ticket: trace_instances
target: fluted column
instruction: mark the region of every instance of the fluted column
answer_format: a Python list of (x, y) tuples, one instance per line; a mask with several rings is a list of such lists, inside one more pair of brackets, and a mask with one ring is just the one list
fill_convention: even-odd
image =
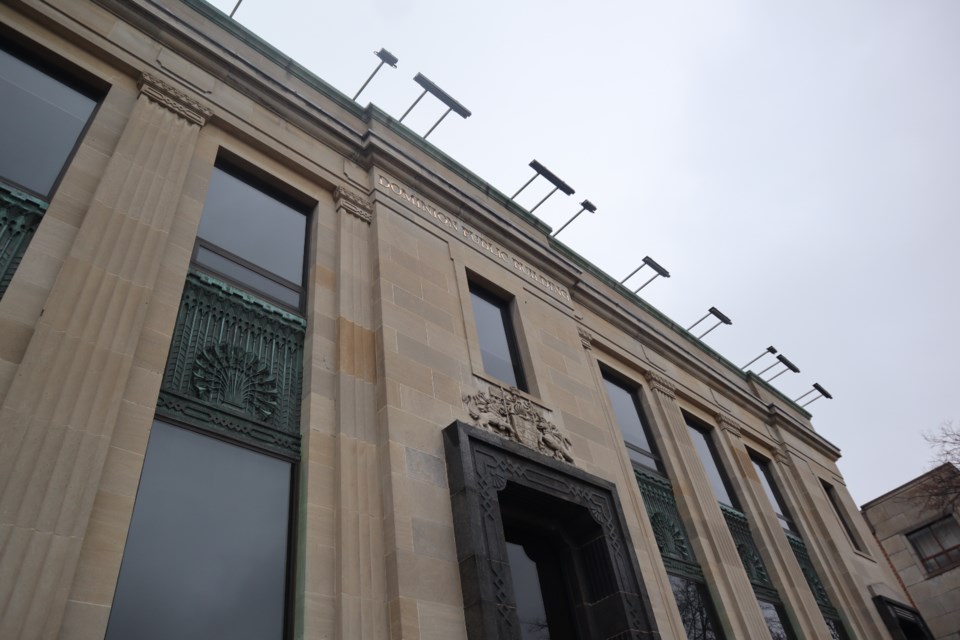
[[(801, 570), (755, 472), (751, 459), (742, 438), (740, 426), (727, 414), (717, 413), (716, 419), (719, 426), (718, 451), (725, 465), (732, 470), (733, 484), (742, 508), (749, 520), (755, 541), (768, 571), (784, 604), (792, 614), (793, 629), (804, 637), (817, 638), (829, 638), (829, 631), (812, 595)], [(750, 479), (754, 481), (748, 482), (740, 479)]]
[(841, 552), (837, 544), (847, 544), (838, 522), (832, 529), (828, 522), (835, 522), (836, 516), (819, 483), (819, 477), (802, 457), (791, 454), (790, 449), (784, 443), (777, 457), (779, 464), (777, 470), (785, 498), (798, 508), (794, 518), (800, 520), (806, 546), (819, 576), (833, 604), (840, 612), (857, 637), (885, 638), (889, 633), (879, 616), (868, 594), (856, 580), (854, 568), (849, 565), (849, 552)]
[(116, 149), (100, 181), (75, 242), (59, 274), (15, 378), (0, 410), (0, 638), (48, 638), (57, 630), (69, 590), (141, 330), (199, 131), (210, 113), (182, 93), (151, 76), (141, 78), (139, 96)]
[(688, 428), (677, 401), (676, 388), (672, 381), (659, 373), (650, 370), (646, 375), (651, 391), (651, 404), (655, 422), (664, 433), (657, 442), (671, 478), (678, 509), (686, 525), (697, 556), (706, 575), (709, 588), (727, 637), (736, 638), (768, 638), (769, 632), (758, 607), (752, 604), (756, 599), (713, 491), (688, 432)]
[(380, 486), (380, 446), (378, 442), (377, 368), (374, 306), (373, 206), (362, 196), (339, 187), (334, 193), (339, 228), (338, 243), (337, 394), (337, 543), (336, 547), (337, 589), (337, 637), (361, 640), (384, 639), (388, 638), (382, 504)]

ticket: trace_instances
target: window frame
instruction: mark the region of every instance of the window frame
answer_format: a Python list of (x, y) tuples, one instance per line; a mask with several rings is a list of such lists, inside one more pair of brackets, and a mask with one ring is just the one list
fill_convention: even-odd
[[(297, 192), (294, 188), (267, 174), (251, 163), (221, 148), (213, 165), (213, 170), (219, 170), (253, 188), (290, 209), (304, 216), (303, 259), (300, 272), (301, 284), (296, 283), (270, 271), (200, 236), (198, 230), (191, 256), (191, 267), (212, 276), (281, 308), (301, 316), (305, 314), (307, 307), (309, 249), (311, 218), (317, 205), (308, 197)], [(215, 268), (198, 261), (198, 255), (201, 250), (205, 250), (296, 293), (300, 302), (293, 305)], [(210, 194), (209, 187), (204, 199), (204, 207)]]
[[(653, 428), (648, 416), (648, 409), (642, 386), (634, 381), (603, 363), (599, 363), (601, 379), (605, 384), (603, 391), (610, 409), (613, 420), (620, 432), (622, 441), (628, 450), (628, 455), (633, 466), (639, 465), (644, 469), (666, 476), (666, 470), (653, 435)], [(613, 384), (629, 394), (632, 400), (643, 432), (650, 450), (646, 450), (627, 439), (617, 417), (616, 411), (611, 400), (606, 384)], [(634, 459), (629, 454), (632, 450), (653, 461), (654, 467), (649, 467)]]
[[(953, 569), (960, 566), (960, 543), (948, 548), (944, 547), (943, 542), (937, 537), (933, 527), (951, 521), (960, 535), (960, 523), (952, 513), (944, 517), (931, 521), (904, 534), (912, 548), (927, 576), (934, 575)], [(913, 537), (927, 531), (942, 550), (931, 556), (924, 555)], [(932, 569), (928, 568), (927, 561), (947, 555), (948, 564), (944, 566), (938, 566)], [(953, 551), (957, 558), (951, 561), (949, 554)]]
[(820, 483), (823, 490), (849, 541), (856, 551), (867, 556), (867, 552), (862, 540), (857, 533), (853, 524), (848, 517), (840, 497), (834, 485), (821, 478)]
[[(261, 446), (250, 440), (234, 438), (222, 433), (200, 427), (164, 414), (155, 414), (153, 418), (154, 423), (159, 422), (173, 428), (180, 429), (230, 445), (236, 446), (275, 459), (290, 463), (290, 478), (288, 504), (284, 590), (283, 621), (281, 636), (283, 640), (293, 639), (297, 620), (297, 611), (298, 553), (298, 534), (301, 517), (299, 499), (301, 488), (301, 457)], [(112, 613), (119, 577), (115, 585), (107, 618), (109, 628), (109, 618)], [(144, 461), (149, 453), (149, 440), (144, 451)], [(135, 495), (131, 518), (136, 507), (137, 494)]]
[[(489, 378), (507, 386), (513, 387), (526, 394), (531, 394), (531, 387), (526, 372), (528, 368), (522, 354), (515, 315), (516, 297), (511, 295), (481, 279), (468, 271), (467, 276), (469, 307), (480, 353), (480, 370)], [(474, 295), (499, 309), (516, 384), (511, 386), (509, 381), (500, 379), (488, 371), (483, 359), (483, 339), (477, 323), (477, 316), (473, 301)]]
[(725, 502), (717, 495), (705, 463), (700, 455), (700, 451), (694, 441), (694, 446), (704, 470), (707, 474), (714, 496), (718, 503), (732, 508), (739, 512), (743, 512), (728, 472), (723, 465), (715, 438), (716, 428), (707, 425), (687, 412), (683, 411), (684, 419), (688, 429), (698, 431), (703, 437), (713, 462), (730, 503)]
[[(769, 502), (779, 523), (784, 530), (799, 537), (800, 532), (773, 474), (772, 461), (756, 451), (748, 448), (748, 453)], [(769, 494), (765, 491), (769, 487)]]
[(39, 48), (18, 34), (10, 32), (5, 27), (0, 29), (0, 50), (1, 50), (61, 84), (92, 100), (94, 105), (69, 153), (65, 156), (62, 164), (48, 192), (42, 193), (16, 182), (5, 176), (0, 176), (0, 182), (8, 188), (17, 190), (48, 203), (52, 201), (76, 155), (99, 112), (109, 90), (109, 84), (66, 59), (51, 51)]

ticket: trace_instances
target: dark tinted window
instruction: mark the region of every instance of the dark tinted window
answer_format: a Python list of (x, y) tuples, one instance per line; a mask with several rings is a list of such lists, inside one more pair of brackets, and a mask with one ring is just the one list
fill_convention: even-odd
[(795, 531), (794, 526), (786, 510), (778, 493), (773, 486), (773, 480), (770, 473), (769, 462), (751, 456), (753, 465), (770, 503), (774, 510), (783, 528), (790, 531)]
[(657, 457), (649, 438), (649, 433), (636, 392), (630, 390), (604, 372), (604, 380), (608, 396), (618, 424), (628, 448), (629, 454), (632, 460), (637, 463), (652, 469), (658, 469)]
[(283, 637), (284, 621), (291, 464), (253, 451), (156, 421), (150, 437), (107, 632), (107, 639), (170, 640), (206, 640), (214, 637), (235, 640), (266, 640)]
[(787, 620), (781, 607), (772, 603), (762, 600), (757, 600), (764, 618), (773, 640), (794, 640), (794, 636), (787, 622)]
[(852, 526), (847, 519), (842, 505), (834, 487), (821, 479), (821, 484), (829, 500), (849, 539), (855, 548), (859, 551), (865, 552), (853, 530)]
[(0, 50), (0, 155), (0, 178), (43, 196), (48, 196), (96, 105), (96, 101), (5, 51)]
[(723, 636), (713, 614), (708, 595), (704, 584), (674, 575), (670, 575), (669, 580), (680, 614), (688, 640), (722, 640)]
[(688, 421), (689, 432), (712, 487), (718, 502), (737, 508), (729, 492), (721, 471), (712, 445), (709, 440), (709, 435), (698, 427), (691, 425)]
[[(303, 280), (306, 227), (306, 215), (279, 197), (259, 187), (254, 180), (241, 177), (233, 169), (217, 166), (213, 171), (198, 231), (201, 247), (209, 250), (204, 254), (198, 253), (195, 259), (198, 263), (270, 297), (283, 301), (294, 294), (298, 299)], [(227, 261), (234, 266), (224, 266)]]
[(472, 284), (470, 284), (471, 300), (482, 354), (484, 371), (494, 377), (510, 385), (526, 391), (527, 389), (520, 363), (515, 337), (509, 311), (509, 303)]

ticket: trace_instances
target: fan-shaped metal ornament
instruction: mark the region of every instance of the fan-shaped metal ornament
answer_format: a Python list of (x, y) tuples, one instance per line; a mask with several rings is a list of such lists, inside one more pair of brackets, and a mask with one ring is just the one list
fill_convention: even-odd
[(267, 364), (254, 354), (238, 346), (222, 343), (209, 346), (197, 354), (193, 370), (193, 385), (199, 399), (214, 404), (224, 405), (262, 420), (270, 418), (278, 408), (278, 390), (275, 379)]

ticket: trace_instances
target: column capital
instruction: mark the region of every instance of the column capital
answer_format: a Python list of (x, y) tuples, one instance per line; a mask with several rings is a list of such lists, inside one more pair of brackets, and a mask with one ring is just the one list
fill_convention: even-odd
[(586, 349), (592, 349), (592, 342), (594, 339), (594, 335), (590, 331), (585, 328), (578, 326), (577, 329), (582, 345)]
[(191, 98), (185, 93), (150, 73), (145, 72), (139, 77), (138, 84), (141, 95), (145, 95), (153, 101), (189, 121), (202, 127), (212, 115), (212, 111)]
[(676, 399), (676, 386), (674, 382), (664, 375), (658, 372), (649, 369), (644, 375), (652, 389), (661, 393), (671, 398)]
[(337, 187), (334, 191), (333, 195), (337, 209), (342, 210), (360, 219), (368, 224), (372, 222), (374, 210), (373, 204), (360, 195), (342, 187)]
[(785, 444), (781, 444), (779, 448), (774, 450), (773, 453), (774, 458), (778, 463), (789, 466), (791, 463), (789, 452), (789, 450)]
[(717, 412), (715, 416), (718, 426), (721, 430), (730, 433), (730, 435), (738, 438), (741, 437), (741, 428), (731, 416), (721, 412)]

